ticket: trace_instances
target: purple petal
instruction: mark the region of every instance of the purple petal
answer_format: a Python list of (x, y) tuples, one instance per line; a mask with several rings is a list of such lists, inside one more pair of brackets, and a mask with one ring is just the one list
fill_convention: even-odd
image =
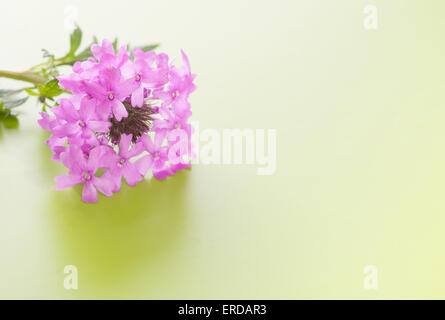
[(64, 165), (69, 169), (71, 173), (76, 173), (80, 175), (83, 169), (86, 169), (86, 160), (82, 151), (77, 145), (72, 145), (67, 151), (62, 153), (60, 157), (61, 160)]
[(104, 87), (97, 83), (91, 82), (83, 82), (83, 86), (86, 93), (90, 96), (100, 100), (105, 98), (106, 97), (108, 93), (106, 89)]
[(93, 183), (94, 185), (100, 192), (109, 197), (112, 196), (112, 192), (115, 186), (115, 183), (110, 179), (106, 176), (99, 177), (101, 178), (95, 177), (93, 179)]
[(109, 118), (111, 111), (111, 107), (112, 103), (108, 100), (100, 103), (96, 106), (96, 110), (98, 115), (100, 119), (105, 120), (106, 120)]
[(137, 156), (141, 154), (145, 149), (143, 143), (142, 143), (138, 141), (138, 142), (135, 143), (126, 156), (128, 158), (132, 158)]
[(142, 86), (138, 86), (140, 87), (134, 91), (131, 96), (131, 103), (135, 108), (135, 106), (142, 107), (142, 106), (144, 102), (144, 89)]
[(127, 79), (129, 80), (122, 81), (117, 84), (114, 88), (115, 92), (115, 94), (118, 98), (119, 99), (124, 99), (127, 97), (134, 91), (138, 88), (139, 84), (132, 79)]
[(103, 167), (103, 159), (109, 156), (108, 155), (108, 154), (112, 154), (114, 153), (112, 149), (108, 146), (97, 146), (92, 149), (89, 153), (89, 155), (86, 167), (86, 168), (91, 171), (95, 173), (98, 168)]
[(84, 97), (81, 102), (80, 107), (79, 113), (82, 120), (86, 121), (90, 119), (94, 113), (95, 111), (95, 105), (94, 100), (90, 99), (88, 97)]
[(77, 184), (82, 182), (82, 180), (80, 176), (76, 175), (72, 175), (68, 174), (69, 175), (60, 175), (55, 177), (54, 180), (58, 184), (55, 186), (55, 190), (62, 190), (73, 186)]
[(161, 147), (164, 141), (166, 135), (166, 131), (159, 131), (157, 132), (156, 133), (154, 143), (155, 148), (158, 149)]
[(112, 105), (112, 110), (115, 117), (117, 121), (119, 121), (123, 118), (128, 116), (127, 110), (125, 108), (123, 104), (119, 100), (115, 99)]
[(64, 120), (68, 121), (69, 122), (75, 122), (80, 119), (79, 118), (79, 114), (76, 109), (72, 102), (68, 99), (61, 99), (59, 100), (60, 106), (60, 116), (62, 116)]
[(88, 123), (88, 127), (93, 130), (97, 132), (101, 132), (106, 133), (108, 132), (111, 125), (111, 123), (107, 121), (98, 121), (90, 120)]
[(38, 120), (38, 122), (42, 129), (47, 131), (51, 131), (51, 128), (50, 123), (54, 121), (55, 121), (48, 113), (44, 112), (40, 112), (41, 119)]
[(133, 186), (135, 186), (137, 182), (139, 182), (143, 180), (143, 179), (137, 168), (131, 163), (129, 163), (124, 167), (123, 174), (123, 175), (128, 185)]
[(130, 144), (132, 139), (132, 134), (128, 135), (124, 134), (122, 134), (119, 144), (119, 155), (124, 156), (122, 157), (128, 158)]
[(183, 70), (187, 73), (190, 73), (190, 69), (191, 71), (189, 60), (187, 56), (181, 48), (181, 50), (182, 57), (184, 68), (186, 70)]
[(94, 56), (97, 60), (101, 60), (102, 57), (106, 54), (114, 54), (114, 49), (112, 44), (109, 40), (105, 39), (104, 39), (101, 46), (97, 44), (93, 44), (91, 47), (91, 50)]
[(98, 198), (97, 192), (94, 186), (92, 181), (89, 181), (84, 183), (84, 187), (82, 193), (82, 199), (84, 202), (88, 202), (93, 203), (97, 202)]
[(145, 176), (148, 171), (152, 165), (152, 157), (145, 155), (137, 160), (133, 163), (134, 165), (142, 176)]
[(148, 135), (144, 135), (138, 140), (141, 141), (146, 149), (149, 153), (154, 153), (155, 151), (155, 147), (150, 136)]
[(179, 171), (183, 169), (190, 168), (191, 166), (191, 164), (189, 163), (183, 163), (181, 162), (177, 164), (172, 166), (172, 170), (177, 171)]
[(164, 170), (155, 171), (154, 169), (153, 174), (153, 175), (156, 179), (160, 180), (164, 180), (167, 176), (171, 175), (173, 173), (168, 169), (162, 169)]
[(66, 123), (66, 124), (55, 127), (52, 131), (55, 136), (59, 137), (59, 138), (72, 136), (77, 134), (81, 131), (81, 127), (76, 123)]

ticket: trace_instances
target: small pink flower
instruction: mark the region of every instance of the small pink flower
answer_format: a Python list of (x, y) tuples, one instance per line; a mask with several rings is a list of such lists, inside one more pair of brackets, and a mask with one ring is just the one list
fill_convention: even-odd
[(128, 115), (127, 111), (122, 102), (125, 98), (131, 94), (135, 88), (135, 86), (132, 80), (124, 80), (119, 69), (107, 69), (100, 72), (100, 82), (84, 83), (86, 93), (98, 101), (98, 113), (102, 115), (107, 119), (110, 115), (110, 110), (116, 119), (116, 120), (120, 121), (123, 117), (127, 117)]
[(190, 106), (187, 100), (189, 96), (196, 88), (193, 82), (196, 76), (197, 75), (191, 74), (189, 61), (188, 58), (182, 50), (183, 65), (179, 68), (172, 66), (170, 70), (170, 81), (166, 91), (162, 89), (155, 90), (154, 96), (162, 100), (163, 102), (163, 106), (171, 107), (176, 112), (180, 114), (188, 113)]
[(132, 135), (123, 134), (119, 144), (119, 151), (118, 155), (109, 153), (105, 161), (109, 170), (109, 177), (113, 180), (114, 184), (113, 192), (116, 192), (120, 190), (122, 177), (126, 180), (127, 184), (131, 186), (135, 186), (137, 182), (142, 181), (143, 177), (148, 169), (147, 163), (147, 159), (143, 157), (138, 159), (134, 163), (129, 160), (139, 155), (143, 152), (143, 147), (141, 143), (137, 143), (131, 147), (130, 146)]
[(168, 160), (168, 150), (167, 146), (163, 146), (164, 140), (165, 142), (166, 132), (164, 131), (157, 131), (154, 137), (154, 143), (151, 137), (147, 135), (142, 136), (139, 141), (143, 143), (145, 149), (148, 153), (147, 158), (153, 171), (153, 173), (158, 172), (164, 169)]
[(69, 150), (62, 155), (62, 161), (68, 168), (70, 172), (66, 175), (62, 175), (56, 176), (54, 180), (57, 182), (56, 190), (62, 190), (73, 186), (80, 183), (85, 184), (82, 193), (82, 200), (86, 202), (97, 202), (97, 190), (106, 195), (111, 197), (112, 193), (113, 183), (109, 180), (103, 177), (96, 177), (95, 174), (100, 166), (101, 158), (103, 151), (100, 147), (94, 148), (89, 154), (87, 160), (78, 146), (72, 146)]
[(72, 102), (66, 99), (61, 99), (57, 112), (59, 115), (59, 120), (64, 120), (63, 122), (53, 128), (52, 130), (55, 135), (59, 137), (68, 137), (72, 139), (76, 139), (81, 143), (85, 142), (87, 143), (94, 144), (97, 139), (93, 132), (99, 132), (104, 133), (108, 132), (111, 125), (108, 121), (104, 121), (97, 119), (94, 102), (84, 97), (81, 101), (79, 110), (77, 110)]
[(190, 135), (191, 131), (191, 126), (188, 122), (188, 120), (190, 113), (179, 114), (172, 111), (165, 107), (161, 107), (159, 110), (159, 114), (161, 115), (161, 118), (155, 120), (153, 124), (153, 131), (164, 130), (171, 130), (182, 129)]

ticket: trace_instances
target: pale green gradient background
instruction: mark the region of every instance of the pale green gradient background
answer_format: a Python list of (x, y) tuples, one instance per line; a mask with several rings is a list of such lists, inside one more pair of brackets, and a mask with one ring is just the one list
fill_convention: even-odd
[[(200, 128), (240, 128), (277, 129), (277, 172), (271, 176), (256, 176), (256, 166), (196, 166), (163, 182), (147, 180), (134, 188), (126, 187), (112, 198), (101, 197), (95, 206), (80, 202), (80, 189), (54, 192), (53, 176), (65, 172), (60, 165), (49, 161), (50, 154), (43, 142), (47, 136), (35, 123), (37, 107), (33, 100), (20, 108), (22, 114), (19, 130), (2, 130), (0, 138), (0, 298), (265, 298), (445, 298), (444, 251), (445, 231), (445, 128), (444, 61), (445, 5), (443, 1), (376, 0), (234, 1), (156, 1), (99, 1), (2, 1), (0, 68), (19, 70), (40, 62), (40, 47), (62, 54), (67, 46), (68, 32), (63, 26), (65, 4), (77, 5), (80, 24), (86, 36), (115, 37), (136, 44), (161, 41), (163, 51), (178, 56), (181, 47), (189, 54), (199, 89), (192, 95), (193, 119), (200, 122)], [(366, 292), (363, 287), (363, 267), (370, 264), (379, 267), (379, 290)], [(63, 288), (63, 268), (72, 263), (79, 269), (79, 291), (68, 291)], [(363, 30), (364, 5), (375, 4), (379, 10), (379, 30)], [(0, 79), (1, 86), (14, 83)]]

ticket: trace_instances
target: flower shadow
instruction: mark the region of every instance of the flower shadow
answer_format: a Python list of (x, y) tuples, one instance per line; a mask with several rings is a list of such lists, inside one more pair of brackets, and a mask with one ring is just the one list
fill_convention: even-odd
[(82, 274), (82, 284), (94, 295), (108, 290), (117, 285), (125, 286), (128, 282), (137, 281), (139, 274), (164, 257), (170, 250), (175, 248), (182, 233), (186, 220), (186, 215), (189, 207), (186, 194), (190, 170), (184, 170), (163, 181), (152, 179), (138, 183), (136, 187), (130, 187), (123, 183), (121, 191), (108, 198), (100, 195), (98, 203), (92, 204), (81, 202), (81, 187), (60, 191), (54, 191), (48, 212), (56, 255), (61, 265), (75, 265)]

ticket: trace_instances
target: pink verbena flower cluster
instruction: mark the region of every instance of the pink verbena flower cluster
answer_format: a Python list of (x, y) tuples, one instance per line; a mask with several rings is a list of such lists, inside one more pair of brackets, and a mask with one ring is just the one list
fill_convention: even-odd
[(183, 66), (179, 67), (173, 65), (166, 54), (134, 49), (132, 56), (123, 45), (116, 54), (111, 42), (105, 39), (101, 45), (93, 45), (91, 48), (94, 58), (74, 64), (72, 74), (58, 77), (59, 84), (73, 94), (68, 98), (59, 99), (57, 106), (51, 109), (52, 115), (42, 111), (39, 123), (42, 128), (53, 133), (46, 143), (54, 154), (51, 159), (62, 163), (68, 170), (68, 174), (55, 177), (57, 191), (83, 182), (82, 200), (88, 202), (97, 202), (97, 190), (108, 197), (120, 190), (123, 177), (130, 187), (142, 180), (150, 169), (156, 179), (164, 179), (182, 169), (190, 166), (189, 160), (192, 156), (191, 139), (192, 128), (188, 121), (191, 114), (191, 108), (188, 97), (196, 88), (193, 82), (195, 75), (191, 74), (189, 60), (182, 51)]

